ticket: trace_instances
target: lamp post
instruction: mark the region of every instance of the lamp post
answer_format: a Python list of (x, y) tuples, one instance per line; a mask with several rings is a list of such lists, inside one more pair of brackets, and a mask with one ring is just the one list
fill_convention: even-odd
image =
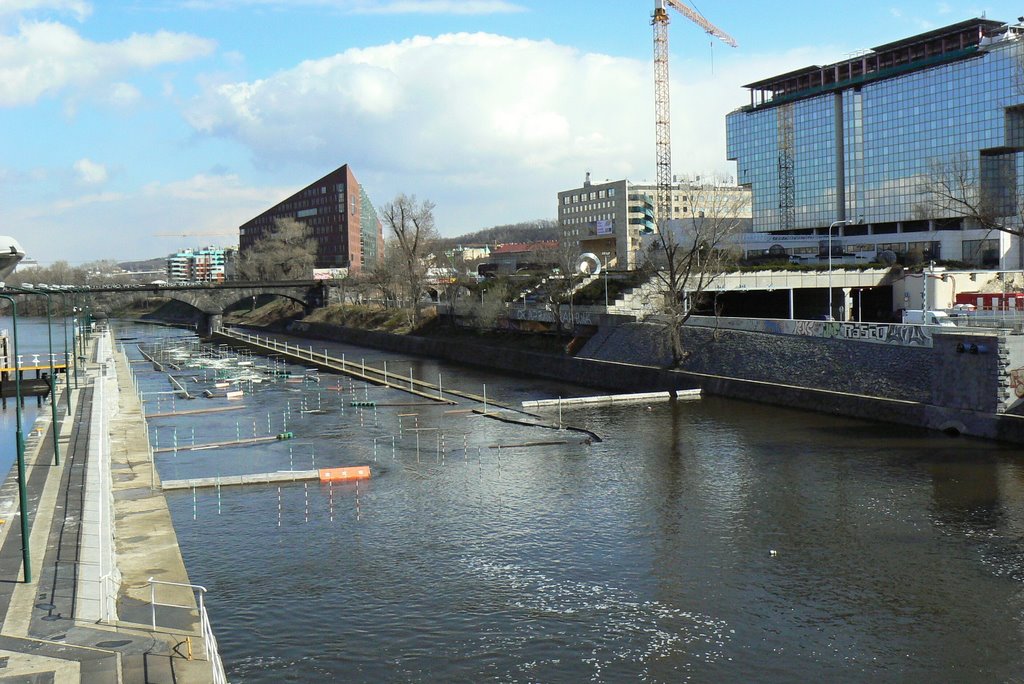
[(78, 367), (77, 340), (78, 332), (77, 328), (78, 324), (78, 319), (79, 307), (74, 304), (74, 299), (72, 299), (72, 315), (71, 338), (71, 360), (74, 365), (74, 371), (75, 389), (78, 389), (79, 374)]
[(833, 302), (832, 279), (832, 235), (833, 229), (839, 226), (853, 224), (852, 220), (839, 220), (830, 224), (828, 232), (828, 308), (826, 320), (830, 321), (834, 320), (833, 315)]
[(16, 400), (16, 452), (18, 472), (19, 504), (23, 553), (24, 583), (30, 583), (32, 578), (29, 545), (29, 527), (26, 480), (24, 453), (24, 440), (22, 428), (21, 396), (20, 387), (20, 370), (17, 365), (18, 352), (17, 335), (17, 307), (16, 300), (10, 296), (0, 294), (0, 298), (9, 301), (12, 307), (12, 356), (15, 363), (14, 367)]
[(49, 363), (49, 377), (51, 412), (51, 426), (54, 455), (54, 465), (59, 467), (60, 463), (59, 441), (55, 389), (55, 372), (52, 339), (52, 326), (51, 301), (49, 293), (34, 289), (12, 286), (8, 288), (29, 295), (38, 295), (46, 297), (46, 305)]
[(604, 283), (605, 305), (606, 310), (609, 306), (608, 295), (608, 260), (609, 252), (603, 252), (602, 254), (604, 258)]
[(65, 388), (67, 411), (68, 418), (71, 414), (71, 389), (70, 385), (71, 359), (69, 355), (67, 313), (67, 293), (62, 290), (57, 290), (56, 294), (60, 295), (61, 301), (63, 324), (64, 357), (65, 363)]

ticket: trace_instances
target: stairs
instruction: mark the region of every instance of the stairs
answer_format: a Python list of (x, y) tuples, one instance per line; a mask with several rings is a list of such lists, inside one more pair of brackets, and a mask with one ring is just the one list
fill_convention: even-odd
[(656, 275), (652, 275), (646, 282), (625, 292), (612, 304), (608, 308), (608, 314), (626, 315), (632, 316), (639, 320), (651, 315), (661, 312), (665, 294), (661, 280)]

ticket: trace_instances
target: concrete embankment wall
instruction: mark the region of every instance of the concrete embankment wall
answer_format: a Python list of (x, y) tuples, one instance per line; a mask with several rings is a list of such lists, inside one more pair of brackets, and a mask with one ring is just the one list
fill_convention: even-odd
[[(931, 428), (1024, 444), (1024, 439), (1024, 338), (1000, 332), (975, 331), (932, 335), (928, 346), (871, 343), (834, 336), (785, 335), (687, 325), (685, 342), (690, 354), (680, 370), (664, 370), (670, 355), (659, 325), (638, 323), (602, 329), (576, 358), (494, 347), (455, 340), (392, 335), (323, 324), (296, 322), (290, 328), (294, 334), (407, 354), (417, 354), (507, 372), (540, 376), (609, 390), (631, 392), (701, 387), (706, 393), (802, 409)], [(964, 351), (977, 344), (980, 353)]]
[(355, 329), (320, 323), (294, 322), (289, 327), (290, 333), (309, 338), (341, 342), (404, 354), (422, 355), (519, 375), (526, 374), (555, 379), (591, 387), (621, 391), (651, 391), (696, 388), (698, 382), (688, 374), (648, 366), (591, 360), (497, 347), (449, 339), (396, 335)]
[[(1004, 331), (934, 330), (886, 338), (887, 331), (869, 337), (856, 337), (865, 325), (809, 322), (798, 333), (768, 332), (774, 327), (766, 324), (757, 331), (707, 325), (686, 325), (683, 344), (689, 354), (680, 368), (703, 377), (699, 384), (706, 391), (727, 396), (960, 432), (990, 438), (1024, 442), (1024, 338)], [(635, 322), (600, 331), (580, 353), (588, 358), (621, 361), (634, 358), (647, 363), (667, 363), (672, 358), (662, 326)]]

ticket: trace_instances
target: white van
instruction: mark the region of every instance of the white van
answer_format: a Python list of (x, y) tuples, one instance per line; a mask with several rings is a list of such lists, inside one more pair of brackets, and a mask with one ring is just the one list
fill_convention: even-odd
[(945, 327), (955, 327), (955, 323), (945, 311), (903, 310), (902, 323), (907, 324), (931, 325)]

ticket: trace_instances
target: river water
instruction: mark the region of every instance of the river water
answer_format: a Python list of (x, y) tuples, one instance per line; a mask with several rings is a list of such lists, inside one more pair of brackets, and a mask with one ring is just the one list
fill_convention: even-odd
[[(930, 681), (1018, 681), (1024, 678), (1024, 463), (1017, 448), (897, 427), (716, 398), (565, 411), (563, 422), (595, 431), (604, 441), (588, 443), (583, 433), (522, 427), (435, 406), (379, 406), (417, 401), (409, 395), (323, 374), (317, 382), (296, 378), (250, 385), (238, 411), (150, 419), (151, 440), (159, 447), (179, 446), (156, 456), (162, 479), (368, 464), (374, 477), (357, 485), (318, 483), (170, 492), (168, 500), (191, 581), (208, 587), (207, 602), (230, 680), (250, 682), (513, 682)], [(379, 365), (386, 360), (390, 371), (456, 387), (506, 402), (594, 393), (586, 389), (317, 341), (315, 350)], [(150, 414), (230, 405), (222, 398), (170, 399), (167, 376), (133, 363)], [(139, 343), (175, 346), (178, 331), (123, 325), (115, 333), (133, 359)], [(286, 432), (296, 439), (188, 452), (186, 446)], [(187, 387), (210, 387), (216, 369), (182, 369)], [(350, 406), (353, 400), (378, 402), (376, 410)]]

